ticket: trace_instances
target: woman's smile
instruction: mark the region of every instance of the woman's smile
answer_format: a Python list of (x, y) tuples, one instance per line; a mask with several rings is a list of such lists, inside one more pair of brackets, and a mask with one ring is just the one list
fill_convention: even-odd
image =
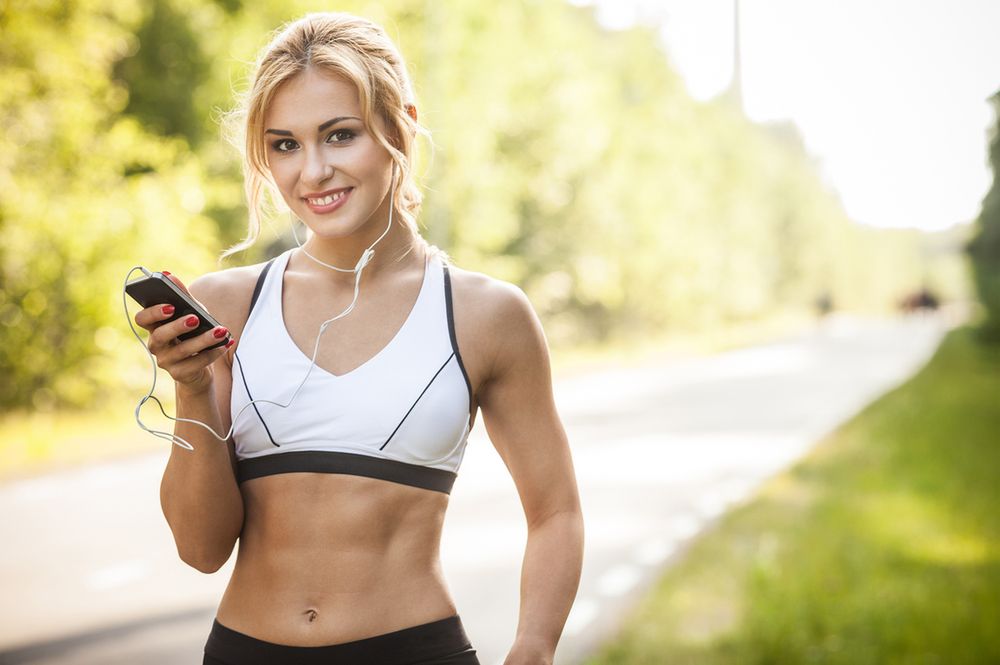
[(310, 196), (304, 198), (309, 209), (316, 214), (324, 214), (332, 212), (345, 204), (353, 191), (353, 187), (342, 190), (336, 191), (332, 193), (319, 196)]

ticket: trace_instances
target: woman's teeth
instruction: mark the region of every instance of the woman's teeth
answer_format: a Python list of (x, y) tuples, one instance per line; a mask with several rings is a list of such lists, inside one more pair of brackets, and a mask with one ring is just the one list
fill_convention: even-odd
[(330, 195), (323, 198), (317, 199), (312, 199), (314, 198), (307, 199), (311, 204), (319, 206), (328, 205), (339, 199), (346, 194), (348, 190), (344, 190), (333, 195)]

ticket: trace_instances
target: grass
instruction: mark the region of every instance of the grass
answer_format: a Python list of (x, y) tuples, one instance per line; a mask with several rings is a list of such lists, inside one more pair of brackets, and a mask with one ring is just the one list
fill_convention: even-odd
[(722, 517), (711, 530), (697, 538), (636, 608), (619, 635), (586, 665), (777, 663), (886, 664), (1000, 663), (1000, 359), (1000, 349), (977, 346), (968, 327), (951, 330), (929, 364), (910, 381), (881, 398), (822, 441), (798, 464), (767, 482), (756, 497)]

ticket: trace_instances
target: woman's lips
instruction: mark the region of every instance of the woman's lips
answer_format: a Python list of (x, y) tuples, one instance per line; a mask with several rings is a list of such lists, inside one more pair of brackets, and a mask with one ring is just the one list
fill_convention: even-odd
[(324, 205), (316, 205), (309, 199), (304, 200), (311, 211), (317, 214), (325, 214), (333, 211), (345, 204), (353, 191), (353, 187), (341, 193), (340, 197), (335, 200), (331, 203)]

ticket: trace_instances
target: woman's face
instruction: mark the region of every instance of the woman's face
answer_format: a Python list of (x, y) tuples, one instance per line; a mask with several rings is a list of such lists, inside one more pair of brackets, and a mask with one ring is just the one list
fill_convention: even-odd
[(392, 161), (389, 153), (364, 127), (357, 91), (352, 83), (311, 66), (280, 87), (264, 117), (266, 154), (272, 176), (287, 206), (320, 237), (346, 237), (364, 227), (369, 220), (387, 220), (390, 203), (388, 196), (392, 172)]

